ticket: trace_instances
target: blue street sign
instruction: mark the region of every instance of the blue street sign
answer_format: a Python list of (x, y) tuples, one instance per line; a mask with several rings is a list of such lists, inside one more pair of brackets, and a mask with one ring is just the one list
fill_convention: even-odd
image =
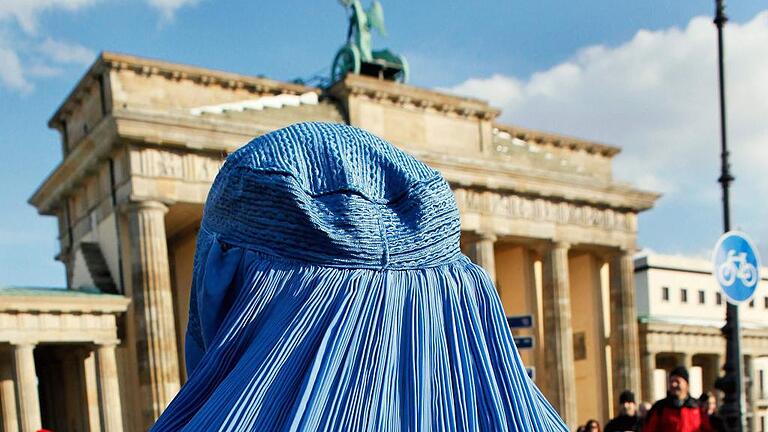
[(531, 380), (535, 380), (535, 367), (526, 367), (526, 372), (528, 376), (529, 376)]
[(518, 349), (530, 349), (534, 347), (534, 338), (532, 337), (514, 337), (514, 342)]
[(746, 234), (736, 231), (728, 231), (719, 238), (713, 252), (714, 275), (722, 290), (729, 302), (737, 304), (750, 300), (756, 291), (760, 277), (760, 260), (757, 249)]
[(533, 325), (533, 315), (522, 315), (520, 316), (508, 316), (507, 318), (508, 326), (511, 328), (531, 328)]

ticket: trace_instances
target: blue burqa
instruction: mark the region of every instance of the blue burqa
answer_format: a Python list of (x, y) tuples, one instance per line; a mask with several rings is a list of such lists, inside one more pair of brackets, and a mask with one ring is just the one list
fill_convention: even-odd
[(450, 187), (438, 172), (368, 132), (344, 125), (321, 123), (301, 123), (258, 137), (228, 157), (210, 191), (198, 236), (186, 341), (186, 362), (189, 379), (151, 430), (157, 431), (568, 431), (564, 424), (527, 375), (514, 344), (497, 292), (487, 274), (461, 254), (459, 213)]

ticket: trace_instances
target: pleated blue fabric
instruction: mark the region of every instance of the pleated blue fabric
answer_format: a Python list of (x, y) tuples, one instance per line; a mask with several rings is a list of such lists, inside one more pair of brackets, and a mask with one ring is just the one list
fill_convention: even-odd
[(462, 255), (459, 248), (459, 214), (449, 186), (437, 172), (374, 135), (343, 124), (302, 123), (261, 136), (228, 157), (209, 194), (197, 242), (186, 343), (187, 382), (151, 430), (155, 431), (568, 431), (563, 422), (528, 377), (516, 349), (497, 292), (485, 272)]

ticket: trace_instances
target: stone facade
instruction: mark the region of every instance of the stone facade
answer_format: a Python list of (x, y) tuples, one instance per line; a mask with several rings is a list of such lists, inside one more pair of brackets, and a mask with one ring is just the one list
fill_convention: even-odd
[(99, 257), (79, 252), (85, 244), (98, 243), (117, 292), (131, 300), (123, 323), (121, 343), (116, 347), (124, 411), (142, 415), (124, 415), (125, 430), (144, 430), (162, 410), (185, 379), (182, 351), (194, 240), (208, 189), (225, 156), (258, 135), (300, 121), (345, 122), (380, 135), (442, 172), (454, 189), (462, 217), (462, 249), (495, 277), (507, 314), (534, 314), (535, 328), (521, 331), (536, 337), (536, 348), (522, 353), (526, 362), (542, 371), (536, 380), (571, 426), (590, 417), (607, 418), (611, 413), (612, 394), (629, 387), (639, 392), (637, 322), (631, 309), (634, 293), (631, 263), (637, 232), (636, 214), (651, 207), (658, 196), (612, 180), (611, 160), (619, 149), (585, 140), (498, 124), (499, 112), (485, 102), (351, 74), (327, 90), (140, 58), (106, 53), (97, 60), (49, 122), (62, 133), (63, 160), (29, 200), (43, 214), (58, 217), (61, 251), (58, 257), (66, 266), (71, 288), (90, 284), (85, 268), (98, 268)]
[[(725, 359), (725, 341), (720, 330), (725, 322), (726, 301), (712, 273), (712, 264), (709, 260), (651, 254), (644, 254), (635, 258), (635, 275), (637, 290), (637, 310), (639, 322), (643, 399), (651, 401), (665, 396), (668, 374), (673, 368), (682, 364), (690, 370), (692, 395), (697, 397), (703, 391), (714, 391), (714, 380), (721, 375)], [(752, 301), (742, 305), (739, 312), (742, 331), (741, 349), (745, 374), (745, 407), (748, 430), (761, 431), (768, 427), (768, 317), (768, 295), (759, 287)], [(768, 268), (762, 268), (762, 287), (768, 282)]]
[(55, 430), (123, 431), (123, 414), (115, 347), (120, 343), (118, 336), (118, 317), (125, 313), (129, 300), (122, 296), (79, 292), (60, 289), (0, 289), (0, 423), (4, 432), (37, 432), (43, 423)]

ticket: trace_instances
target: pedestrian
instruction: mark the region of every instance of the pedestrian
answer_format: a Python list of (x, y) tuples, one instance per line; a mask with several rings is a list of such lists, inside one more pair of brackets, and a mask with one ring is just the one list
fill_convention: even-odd
[(714, 392), (705, 392), (700, 396), (699, 400), (702, 407), (708, 416), (711, 427), (716, 432), (726, 432), (727, 430), (724, 419), (717, 413), (717, 398)]
[(449, 183), (435, 170), (383, 140), (363, 130), (341, 124), (301, 123), (260, 136), (228, 156), (209, 192), (197, 238), (186, 340), (186, 364), (189, 378), (151, 431), (374, 431), (389, 432), (411, 430), (480, 431), (499, 430), (567, 432), (565, 424), (528, 377), (515, 346), (500, 299), (489, 275), (460, 252), (460, 215)]
[(590, 419), (585, 423), (584, 428), (584, 432), (601, 432), (601, 430), (600, 425), (598, 421), (593, 419)]
[(668, 382), (668, 396), (656, 402), (647, 415), (645, 424), (642, 432), (712, 432), (708, 416), (705, 410), (701, 408), (699, 402), (689, 395), (689, 374), (685, 367), (680, 366), (674, 369), (670, 374)]
[(651, 404), (647, 401), (643, 401), (638, 404), (638, 410), (637, 408), (638, 416), (638, 422), (636, 430), (638, 431), (642, 431), (644, 426), (647, 415), (651, 408)]
[(633, 392), (629, 390), (624, 390), (619, 397), (619, 415), (615, 417), (606, 424), (604, 431), (607, 432), (615, 432), (636, 431), (638, 426), (639, 419), (637, 413), (637, 406), (635, 400), (635, 396)]

